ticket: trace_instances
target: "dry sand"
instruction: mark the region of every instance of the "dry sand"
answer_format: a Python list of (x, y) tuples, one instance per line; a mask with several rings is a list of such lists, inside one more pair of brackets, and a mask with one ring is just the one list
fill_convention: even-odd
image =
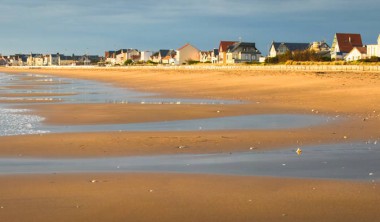
[[(106, 104), (84, 105), (45, 104), (29, 106), (37, 113), (47, 117), (47, 123), (56, 124), (70, 123), (74, 124), (123, 123), (185, 119), (265, 113), (289, 113), (338, 115), (347, 117), (348, 120), (305, 129), (258, 131), (253, 130), (241, 131), (194, 132), (90, 133), (35, 135), (0, 138), (0, 156), (39, 156), (46, 157), (143, 155), (168, 153), (204, 153), (246, 151), (251, 147), (259, 149), (272, 149), (286, 146), (293, 147), (320, 143), (364, 140), (380, 138), (380, 100), (379, 73), (334, 73), (294, 72), (216, 71), (134, 70), (27, 70), (14, 71), (52, 74), (73, 78), (91, 79), (114, 83), (115, 85), (180, 98), (203, 98), (244, 100), (247, 104), (220, 106), (172, 106), (168, 105), (150, 106)], [(227, 176), (203, 175), (153, 174), (87, 174), (83, 175), (60, 175), (0, 176), (0, 221), (343, 221), (380, 221), (379, 207), (380, 197), (377, 184), (370, 181), (360, 182)], [(187, 145), (190, 149), (177, 149), (181, 145)], [(0, 69), (4, 72), (12, 72), (12, 69)]]
[(266, 221), (323, 221), (330, 222), (378, 221), (380, 217), (378, 206), (380, 199), (380, 193), (377, 184), (369, 183), (328, 181), (317, 180), (282, 179), (227, 176), (199, 175), (181, 175), (171, 174), (167, 175), (147, 174), (89, 174), (85, 175), (38, 175), (18, 177), (12, 176), (0, 177), (0, 215), (1, 221), (13, 222), (32, 221), (44, 222), (49, 221), (171, 221)]

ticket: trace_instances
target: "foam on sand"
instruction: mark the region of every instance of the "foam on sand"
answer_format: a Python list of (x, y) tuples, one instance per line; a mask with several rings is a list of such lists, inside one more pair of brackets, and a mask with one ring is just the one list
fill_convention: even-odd
[(6, 109), (0, 108), (0, 136), (24, 135), (29, 134), (37, 134), (46, 133), (50, 132), (38, 129), (44, 119), (45, 118), (35, 115), (25, 114), (31, 110), (23, 109)]

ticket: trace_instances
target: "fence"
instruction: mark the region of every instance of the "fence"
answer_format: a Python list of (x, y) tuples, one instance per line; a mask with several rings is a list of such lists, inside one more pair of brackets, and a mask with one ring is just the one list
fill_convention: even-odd
[(34, 67), (22, 66), (19, 67), (15, 66), (10, 68), (15, 68), (44, 69), (108, 69), (135, 70), (144, 69), (159, 70), (258, 70), (289, 71), (358, 71), (375, 72), (380, 71), (380, 66), (374, 66), (352, 65), (258, 65), (236, 66), (204, 65), (195, 65), (191, 66), (187, 65), (181, 66), (169, 66), (160, 65), (156, 66), (132, 66), (110, 67), (86, 66), (32, 66)]

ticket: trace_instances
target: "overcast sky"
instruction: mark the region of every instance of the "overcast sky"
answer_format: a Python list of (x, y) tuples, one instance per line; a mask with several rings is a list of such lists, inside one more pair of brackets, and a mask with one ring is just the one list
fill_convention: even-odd
[(258, 48), (263, 54), (267, 54), (268, 46), (272, 40), (283, 42), (308, 42), (324, 40), (331, 44), (335, 32), (361, 33), (365, 45), (375, 43), (380, 32), (380, 5), (379, 0), (229, 0), (146, 0), (142, 1), (120, 0), (0, 0), (0, 18), (1, 22), (0, 51), (3, 55), (18, 53), (54, 53), (58, 52), (66, 54), (99, 54), (103, 55), (104, 51), (122, 48), (136, 48), (142, 50), (176, 49), (188, 42), (202, 50), (208, 50), (218, 47), (220, 40), (242, 40), (256, 43)]

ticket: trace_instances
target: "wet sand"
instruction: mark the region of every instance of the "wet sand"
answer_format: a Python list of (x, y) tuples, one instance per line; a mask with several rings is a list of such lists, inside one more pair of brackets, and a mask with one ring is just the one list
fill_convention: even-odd
[[(201, 71), (149, 70), (134, 71), (122, 70), (28, 70), (13, 71), (52, 74), (70, 78), (82, 78), (114, 83), (118, 86), (180, 98), (203, 98), (243, 100), (248, 104), (221, 106), (169, 106), (161, 105), (157, 107), (119, 104), (72, 105), (64, 104), (33, 105), (35, 112), (47, 117), (47, 122), (57, 124), (80, 122), (90, 124), (124, 122), (140, 122), (208, 117), (216, 115), (234, 115), (264, 113), (288, 113), (338, 115), (347, 117), (347, 121), (302, 129), (254, 131), (164, 132), (134, 132), (59, 134), (6, 137), (0, 137), (0, 156), (71, 157), (141, 155), (183, 153), (205, 153), (247, 151), (251, 147), (258, 149), (270, 149), (333, 142), (361, 141), (380, 138), (380, 82), (379, 73), (329, 72), (322, 74), (311, 72)], [(380, 195), (375, 183), (368, 181), (362, 182), (272, 178), (199, 175), (115, 174), (88, 174), (84, 175), (0, 176), (0, 218), (10, 221), (58, 221), (216, 221), (378, 221), (380, 217), (377, 207), (380, 202)], [(178, 149), (178, 146), (188, 146), (190, 149)], [(0, 70), (4, 72), (13, 72), (9, 68)]]
[[(270, 149), (288, 146), (298, 146), (323, 143), (355, 141), (362, 141), (380, 138), (378, 127), (380, 123), (380, 79), (378, 73), (360, 73), (346, 72), (317, 74), (313, 72), (299, 72), (215, 71), (136, 70), (20, 70), (4, 69), (3, 72), (27, 72), (42, 73), (72, 78), (92, 79), (112, 83), (120, 87), (127, 87), (143, 91), (160, 93), (159, 97), (227, 99), (242, 100), (245, 104), (223, 105), (187, 105), (89, 104), (53, 104), (20, 106), (24, 108), (32, 108), (36, 114), (46, 117), (46, 124), (95, 124), (120, 123), (130, 123), (166, 121), (253, 114), (301, 114), (343, 116), (348, 120), (304, 129), (286, 130), (202, 132), (128, 133), (87, 133), (56, 135), (44, 135), (42, 141), (40, 136), (19, 136), (15, 138), (0, 138), (1, 143), (5, 145), (0, 150), (0, 155), (63, 156), (100, 156), (102, 150), (109, 155), (141, 155), (179, 153), (174, 147), (185, 145), (191, 147), (188, 152), (198, 153), (244, 151), (253, 145), (259, 149)], [(58, 144), (54, 142), (57, 137), (66, 142)], [(77, 149), (86, 145), (86, 149)]]

